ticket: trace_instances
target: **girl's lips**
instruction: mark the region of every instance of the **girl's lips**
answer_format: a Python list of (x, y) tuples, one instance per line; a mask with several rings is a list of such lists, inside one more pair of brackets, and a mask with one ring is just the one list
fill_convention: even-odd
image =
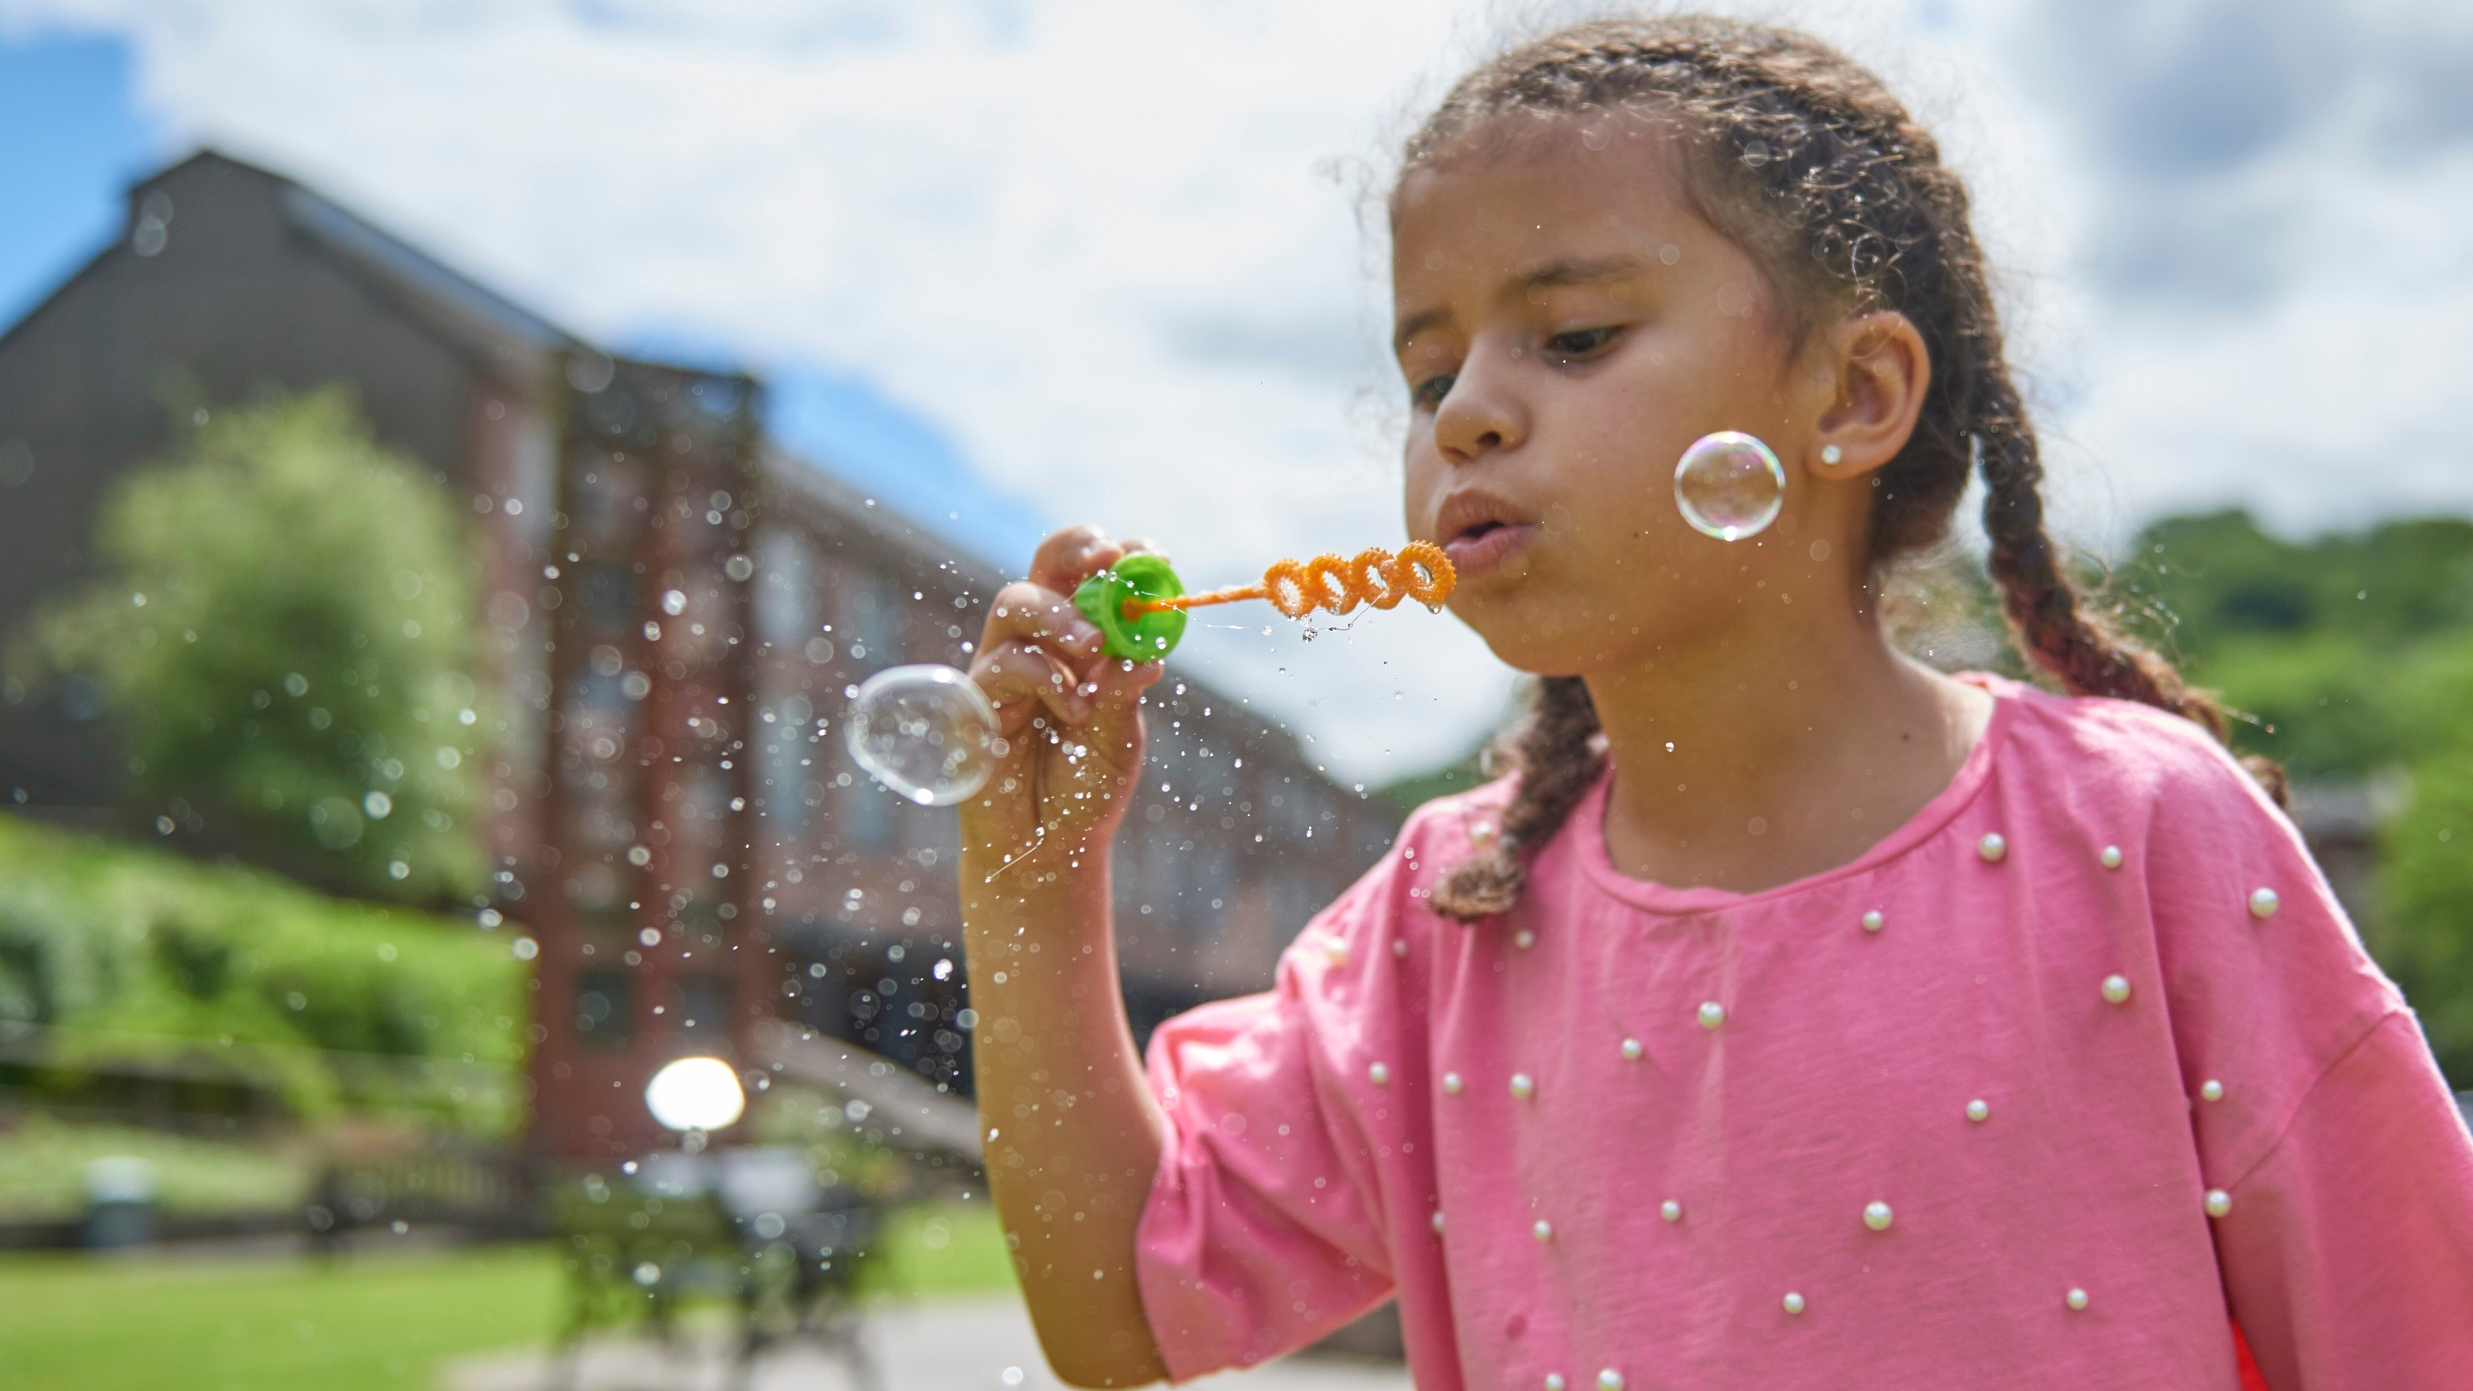
[(1465, 579), (1498, 566), (1513, 552), (1528, 543), (1537, 527), (1533, 523), (1500, 524), (1479, 534), (1457, 537), (1445, 543), (1443, 548), (1460, 576)]

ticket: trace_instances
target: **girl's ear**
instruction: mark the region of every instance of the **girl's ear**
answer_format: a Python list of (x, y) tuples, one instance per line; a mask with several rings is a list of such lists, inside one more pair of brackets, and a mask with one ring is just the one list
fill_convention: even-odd
[(1920, 332), (1906, 316), (1891, 310), (1852, 315), (1831, 326), (1817, 343), (1819, 376), (1835, 385), (1835, 395), (1818, 418), (1802, 467), (1818, 478), (1840, 480), (1861, 476), (1886, 465), (1902, 450), (1914, 428), (1930, 382), (1931, 363)]

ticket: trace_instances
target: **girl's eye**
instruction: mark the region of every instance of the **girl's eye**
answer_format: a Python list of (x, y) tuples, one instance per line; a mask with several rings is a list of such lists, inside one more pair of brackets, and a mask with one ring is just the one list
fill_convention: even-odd
[(1611, 343), (1620, 332), (1619, 328), (1610, 326), (1567, 331), (1548, 338), (1546, 345), (1550, 352), (1568, 358), (1586, 357), (1599, 351)]
[(1434, 410), (1448, 394), (1456, 380), (1455, 374), (1439, 374), (1414, 385), (1411, 394), (1413, 406)]

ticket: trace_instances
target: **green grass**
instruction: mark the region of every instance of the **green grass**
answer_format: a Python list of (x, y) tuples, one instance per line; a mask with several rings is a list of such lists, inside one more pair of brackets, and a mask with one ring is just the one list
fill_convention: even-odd
[(884, 1242), (862, 1281), (869, 1294), (920, 1296), (1009, 1292), (1017, 1288), (1003, 1234), (992, 1205), (982, 1197), (968, 1202), (919, 1206), (895, 1212), (887, 1225)]
[(135, 1127), (64, 1123), (31, 1115), (0, 1136), (0, 1218), (69, 1218), (83, 1209), (86, 1164), (109, 1155), (141, 1158), (150, 1165), (162, 1211), (178, 1214), (292, 1210), (300, 1206), (311, 1179), (307, 1158), (299, 1147), (256, 1146), (164, 1134)]
[[(56, 1391), (356, 1391), (435, 1387), (441, 1362), (468, 1354), (544, 1346), (563, 1317), (563, 1278), (553, 1249), (533, 1246), (361, 1255), (325, 1267), (306, 1258), (202, 1259), (42, 1254), (0, 1257), (0, 1384)], [(1001, 1231), (984, 1200), (911, 1208), (895, 1214), (865, 1287), (875, 1296), (911, 1298), (1010, 1291), (1013, 1285)]]
[(0, 1357), (9, 1385), (60, 1391), (331, 1391), (433, 1387), (439, 1362), (458, 1354), (540, 1343), (555, 1326), (561, 1275), (547, 1248), (498, 1248), (490, 1250), (355, 1257), (328, 1269), (305, 1260), (186, 1260), (44, 1255), (0, 1259)]

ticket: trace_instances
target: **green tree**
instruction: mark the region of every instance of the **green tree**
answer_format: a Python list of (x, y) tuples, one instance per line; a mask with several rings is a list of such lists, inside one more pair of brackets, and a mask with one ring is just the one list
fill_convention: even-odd
[(2420, 1015), (2444, 1071), (2459, 1087), (2473, 1087), (2473, 633), (2427, 645), (2396, 677), (2394, 703), (2400, 740), (2411, 748), (2411, 798), (2405, 811), (2382, 830), (2379, 913), (2368, 931), (2374, 954), (2402, 987)]
[(2237, 745), (2275, 758), (2300, 778), (2357, 778), (2416, 759), (2431, 735), (2401, 716), (2399, 672), (2418, 664), (2424, 649), (2473, 628), (2473, 522), (2440, 518), (2392, 521), (2363, 530), (2295, 542), (2264, 533), (2244, 511), (2161, 519), (2143, 531), (2113, 577), (2141, 635), (2163, 647), (2198, 683), (2217, 689), (2246, 719), (2234, 729)]
[(308, 856), (363, 892), (417, 900), (467, 894), (482, 886), (487, 867), (473, 824), (478, 711), (469, 627), (475, 566), (457, 510), (433, 474), (378, 445), (347, 390), (332, 388), (214, 413), (161, 465), (130, 476), (106, 498), (97, 530), (100, 575), (81, 591), (40, 611), (18, 645), (17, 661), (41, 674), (83, 673), (96, 680), (131, 755), (134, 790), (156, 807), (177, 796)]

